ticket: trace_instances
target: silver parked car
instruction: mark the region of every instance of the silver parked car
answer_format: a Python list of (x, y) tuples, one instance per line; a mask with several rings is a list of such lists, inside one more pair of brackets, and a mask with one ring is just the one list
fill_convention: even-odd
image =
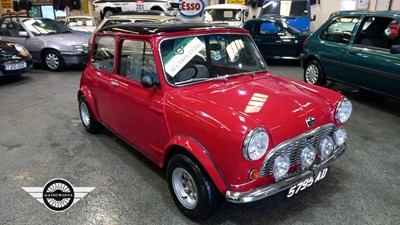
[(7, 16), (0, 19), (0, 40), (20, 44), (26, 47), (33, 57), (34, 62), (45, 64), (50, 70), (55, 71), (61, 70), (68, 66), (84, 65), (87, 61), (88, 53), (88, 45), (89, 33), (71, 30), (63, 24), (55, 20), (44, 18), (31, 18)]

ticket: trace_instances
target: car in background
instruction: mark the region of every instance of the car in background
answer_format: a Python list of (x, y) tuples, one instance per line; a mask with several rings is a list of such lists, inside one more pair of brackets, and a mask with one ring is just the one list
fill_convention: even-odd
[(249, 13), (249, 9), (247, 6), (235, 4), (215, 4), (217, 5), (212, 5), (205, 7), (204, 11), (202, 14), (202, 21), (206, 23), (217, 23), (228, 24), (233, 26), (242, 27), (244, 23), (248, 17)]
[(114, 25), (123, 24), (127, 24), (143, 22), (149, 22), (170, 23), (181, 22), (181, 20), (170, 14), (158, 11), (146, 10), (141, 11), (136, 11), (124, 12), (104, 18), (100, 24), (96, 28), (89, 38), (89, 49), (91, 49), (95, 33), (104, 27)]
[(171, 14), (173, 15), (177, 15), (181, 7), (181, 2), (177, 0), (154, 0), (150, 1), (146, 0), (126, 1), (128, 0), (94, 0), (93, 3), (93, 8), (96, 12), (100, 13), (101, 19), (103, 19), (110, 16), (121, 12), (132, 11), (136, 11), (151, 10), (158, 11)]
[(71, 17), (67, 17), (65, 21), (65, 25), (71, 29), (75, 30), (88, 32), (92, 33), (96, 28), (96, 27), (98, 24), (99, 23), (97, 18), (90, 16), (69, 16)]
[(32, 62), (32, 58), (27, 49), (24, 47), (22, 45), (8, 42), (0, 41), (0, 78), (5, 76), (16, 75), (29, 71), (33, 68)]
[(27, 48), (32, 56), (34, 63), (41, 63), (47, 66), (48, 69), (54, 71), (62, 70), (67, 66), (82, 66), (86, 64), (88, 55), (88, 43), (89, 33), (86, 32), (74, 31), (70, 29), (60, 22), (46, 18), (17, 17), (11, 14), (1, 18), (0, 23), (0, 40), (20, 44)]
[(285, 20), (278, 17), (259, 17), (261, 18), (252, 19), (245, 22), (243, 28), (249, 31), (254, 40), (262, 55), (266, 60), (271, 59), (293, 59), (298, 60), (302, 51), (303, 43), (310, 34), (309, 32), (300, 31), (288, 24)]
[(208, 218), (218, 207), (222, 195), (230, 202), (239, 203), (253, 202), (287, 190), (286, 197), (292, 197), (328, 176), (329, 166), (345, 152), (347, 135), (344, 125), (351, 115), (352, 107), (351, 102), (341, 94), (321, 87), (272, 75), (251, 37), (245, 29), (219, 24), (191, 23), (177, 23), (173, 25), (164, 23), (134, 23), (105, 27), (96, 34), (89, 62), (82, 73), (77, 98), (82, 125), (89, 133), (100, 133), (106, 127), (140, 151), (159, 167), (166, 168), (166, 178), (171, 195), (178, 209), (187, 217), (197, 220)]
[(382, 11), (372, 12), (354, 11), (348, 12), (336, 12), (318, 29), (308, 38), (305, 42), (301, 59), (301, 63), (304, 70), (304, 80), (308, 83), (324, 86), (328, 80), (339, 82), (393, 97), (400, 98), (400, 39), (399, 35), (400, 19), (400, 12)]

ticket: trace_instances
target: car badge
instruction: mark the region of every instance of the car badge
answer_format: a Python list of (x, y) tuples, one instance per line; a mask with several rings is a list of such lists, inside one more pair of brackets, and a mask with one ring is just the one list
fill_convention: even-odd
[(315, 118), (314, 117), (310, 117), (305, 120), (308, 127), (311, 127), (315, 125)]

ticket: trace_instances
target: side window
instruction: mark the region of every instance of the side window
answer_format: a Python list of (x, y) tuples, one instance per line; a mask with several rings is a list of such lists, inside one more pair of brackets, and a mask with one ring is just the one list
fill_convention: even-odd
[(278, 27), (274, 24), (276, 23), (270, 22), (264, 22), (260, 25), (259, 32), (261, 34), (276, 34), (278, 31)]
[(396, 45), (400, 44), (399, 35), (398, 36), (400, 26), (399, 22), (392, 18), (388, 17), (367, 17), (361, 22), (361, 27), (362, 27), (357, 36), (355, 43), (358, 44), (377, 48), (390, 49), (392, 45)]
[(140, 81), (141, 77), (145, 75), (151, 75), (158, 83), (158, 77), (154, 57), (150, 44), (146, 42), (140, 41), (128, 40), (124, 40), (121, 45), (121, 53), (119, 61), (118, 74), (132, 80)]
[(113, 37), (109, 36), (97, 36), (96, 41), (95, 39), (94, 47), (91, 60), (91, 63), (94, 67), (107, 72), (112, 73), (114, 69), (114, 61), (116, 49), (115, 39)]
[(355, 26), (358, 22), (360, 18), (350, 17), (341, 17), (335, 19), (321, 34), (320, 38), (324, 40), (336, 42), (341, 43), (345, 43), (345, 44), (349, 43)]

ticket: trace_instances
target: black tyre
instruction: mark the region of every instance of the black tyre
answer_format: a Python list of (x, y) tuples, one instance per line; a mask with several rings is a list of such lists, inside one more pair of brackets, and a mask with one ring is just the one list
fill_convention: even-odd
[(94, 116), (92, 111), (84, 96), (81, 96), (79, 99), (79, 108), (80, 116), (82, 123), (84, 127), (89, 133), (96, 134), (100, 133), (103, 131), (104, 127)]
[(169, 162), (167, 168), (167, 178), (170, 192), (176, 205), (184, 215), (193, 220), (203, 220), (207, 218), (218, 209), (220, 201), (220, 197), (216, 190), (217, 190), (210, 178), (208, 176), (192, 159), (185, 155), (181, 154), (177, 154), (172, 157)]
[(108, 17), (115, 14), (116, 12), (114, 10), (110, 9), (106, 9), (104, 12), (104, 18)]
[(322, 86), (324, 86), (325, 85), (327, 81), (321, 66), (319, 62), (315, 60), (312, 60), (306, 64), (306, 66), (304, 70), (304, 81), (308, 83), (317, 85)]
[(48, 50), (44, 53), (43, 58), (43, 60), (48, 69), (52, 71), (58, 71), (63, 70), (65, 66), (64, 61), (60, 53), (54, 50)]

